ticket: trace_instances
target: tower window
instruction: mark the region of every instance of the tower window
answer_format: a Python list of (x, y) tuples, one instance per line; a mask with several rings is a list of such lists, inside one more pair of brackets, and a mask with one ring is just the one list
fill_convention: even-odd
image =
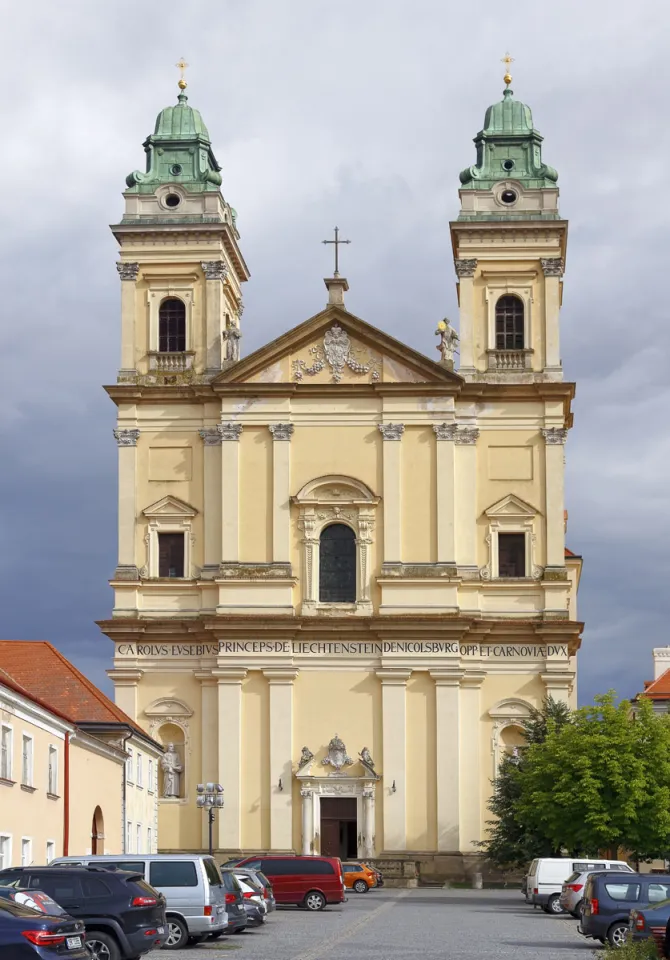
[(184, 557), (185, 551), (184, 534), (178, 533), (158, 533), (159, 577), (166, 578), (184, 578)]
[(498, 533), (498, 576), (503, 577), (526, 577), (525, 564), (525, 535), (521, 533)]
[(319, 576), (319, 601), (326, 602), (354, 603), (356, 599), (356, 551), (355, 534), (351, 528), (343, 524), (336, 523), (326, 527), (320, 535)]
[(506, 171), (510, 171), (514, 169), (515, 163), (514, 159), (509, 158), (502, 161), (502, 166)]
[(496, 350), (519, 350), (524, 349), (524, 304), (516, 295), (504, 295), (497, 301), (495, 311)]
[(163, 301), (159, 309), (159, 352), (183, 352), (186, 348), (186, 314), (184, 302), (175, 298), (170, 298)]
[(515, 191), (508, 189), (502, 192), (500, 196), (503, 203), (508, 204), (513, 204), (517, 199), (517, 195)]
[(173, 208), (177, 207), (181, 202), (181, 197), (176, 194), (168, 194), (165, 199), (165, 203), (168, 207)]

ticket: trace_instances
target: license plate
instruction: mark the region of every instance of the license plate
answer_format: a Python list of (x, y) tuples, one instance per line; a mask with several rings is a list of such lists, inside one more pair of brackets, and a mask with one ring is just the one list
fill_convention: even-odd
[(158, 934), (162, 935), (165, 931), (165, 928), (162, 926), (158, 926), (157, 929)]
[(82, 940), (80, 936), (76, 936), (72, 937), (66, 937), (66, 944), (68, 949), (72, 949), (81, 948), (82, 944)]

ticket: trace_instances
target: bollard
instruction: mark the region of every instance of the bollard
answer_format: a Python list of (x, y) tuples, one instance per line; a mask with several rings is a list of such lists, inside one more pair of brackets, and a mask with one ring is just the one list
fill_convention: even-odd
[(475, 873), (473, 876), (473, 880), (472, 885), (473, 889), (479, 890), (483, 890), (483, 877), (481, 873)]

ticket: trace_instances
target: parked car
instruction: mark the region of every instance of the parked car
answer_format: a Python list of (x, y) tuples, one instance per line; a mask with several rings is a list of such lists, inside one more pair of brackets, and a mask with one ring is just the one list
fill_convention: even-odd
[(0, 871), (0, 884), (6, 885), (8, 881), (19, 881), (21, 888), (44, 891), (71, 916), (85, 924), (87, 944), (91, 956), (100, 960), (132, 960), (165, 943), (167, 932), (164, 897), (147, 883), (140, 872), (112, 873), (95, 866), (78, 867), (49, 865), (11, 868)]
[(57, 916), (47, 915), (24, 904), (18, 903), (3, 896), (0, 900), (0, 956), (9, 960), (47, 960), (65, 955), (71, 960), (90, 960), (91, 955), (85, 944), (86, 936), (84, 923), (67, 915)]
[(663, 950), (667, 925), (670, 920), (670, 899), (656, 904), (650, 904), (631, 910), (629, 921), (629, 935), (634, 943), (652, 937), (655, 941), (660, 956), (664, 956)]
[(621, 946), (625, 943), (630, 927), (631, 912), (641, 911), (642, 921), (640, 932), (646, 936), (650, 935), (645, 915), (670, 897), (670, 875), (644, 874), (608, 871), (590, 874), (586, 881), (584, 895), (584, 905), (578, 929), (585, 937), (608, 942), (613, 946)]
[[(235, 934), (243, 932), (247, 928), (248, 922), (244, 902), (242, 887), (232, 871), (224, 868), (221, 873), (225, 889), (225, 900), (228, 923), (225, 933)], [(220, 931), (211, 935), (213, 939), (220, 937), (224, 931)]]
[(0, 898), (11, 900), (22, 905), (27, 906), (41, 913), (53, 916), (68, 916), (65, 910), (43, 891), (26, 889), (13, 886), (0, 886)]
[(242, 889), (244, 906), (249, 926), (254, 927), (262, 925), (266, 922), (267, 912), (263, 888), (252, 871), (235, 868), (234, 874)]
[(345, 896), (345, 888), (341, 862), (339, 858), (315, 856), (278, 856), (247, 857), (238, 862), (238, 867), (245, 866), (252, 869), (261, 870), (271, 882), (277, 904), (295, 904), (313, 911), (323, 910), (327, 904), (344, 902)]
[(623, 861), (576, 858), (539, 858), (533, 861), (528, 874), (526, 900), (535, 905), (540, 905), (546, 913), (563, 914), (560, 898), (563, 884), (574, 872), (581, 873), (589, 871), (611, 869), (632, 872), (631, 868)]
[(207, 855), (193, 854), (143, 854), (118, 856), (106, 855), (59, 858), (51, 863), (59, 865), (94, 864), (109, 870), (131, 870), (141, 872), (146, 882), (156, 889), (165, 897), (168, 932), (165, 949), (175, 949), (201, 942), (214, 933), (225, 932), (227, 925), (227, 917), (225, 907), (225, 890), (221, 876), (214, 858)]
[(267, 877), (259, 870), (253, 872), (263, 888), (263, 893), (268, 914), (276, 910), (276, 901), (272, 885)]
[(377, 885), (377, 873), (365, 864), (360, 862), (343, 862), (342, 867), (344, 878), (345, 887), (353, 890), (358, 893), (367, 893), (369, 890)]
[[(585, 888), (587, 880), (593, 871), (592, 870), (582, 871), (576, 870), (567, 879), (563, 885), (559, 900), (561, 905), (565, 911), (571, 913), (574, 917), (579, 918), (581, 914), (585, 893)], [(626, 872), (633, 872), (631, 867), (627, 867)]]

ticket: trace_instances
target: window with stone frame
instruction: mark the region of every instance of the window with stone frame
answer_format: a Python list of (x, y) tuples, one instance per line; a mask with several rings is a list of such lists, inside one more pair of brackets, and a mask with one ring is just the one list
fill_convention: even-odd
[(524, 304), (518, 296), (508, 294), (501, 297), (497, 300), (495, 308), (495, 342), (496, 350), (521, 350), (525, 348), (524, 337)]
[(186, 307), (182, 300), (172, 297), (164, 300), (161, 304), (159, 310), (159, 341), (158, 348), (160, 353), (182, 352), (186, 351)]
[(185, 566), (185, 539), (182, 533), (159, 533), (157, 535), (158, 542), (159, 578), (183, 578)]
[(320, 536), (319, 567), (319, 601), (323, 602), (356, 603), (356, 548), (354, 531), (348, 525), (335, 523), (325, 527)]
[(498, 577), (526, 577), (525, 563), (526, 543), (524, 533), (502, 533), (498, 532)]

